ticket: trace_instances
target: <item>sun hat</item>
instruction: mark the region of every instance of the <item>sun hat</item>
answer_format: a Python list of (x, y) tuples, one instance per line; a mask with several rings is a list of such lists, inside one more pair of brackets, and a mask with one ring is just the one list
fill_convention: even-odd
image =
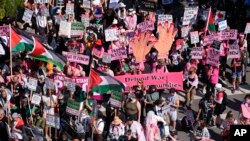
[(218, 83), (215, 85), (215, 89), (218, 91), (222, 91), (222, 89), (223, 91), (222, 84)]
[(117, 116), (115, 116), (113, 121), (112, 122), (113, 125), (118, 125), (122, 123), (122, 120)]

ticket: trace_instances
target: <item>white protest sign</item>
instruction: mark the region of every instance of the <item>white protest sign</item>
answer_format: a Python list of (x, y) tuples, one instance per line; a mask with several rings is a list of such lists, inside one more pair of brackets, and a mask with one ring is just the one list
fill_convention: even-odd
[(192, 48), (190, 55), (192, 59), (202, 59), (203, 57), (203, 48), (201, 47), (196, 47)]
[(227, 29), (228, 25), (227, 24), (227, 20), (226, 20), (219, 22), (219, 23), (218, 27), (220, 31)]
[(36, 91), (37, 87), (38, 80), (34, 78), (31, 78), (31, 76), (28, 80), (28, 84), (27, 84), (29, 89), (33, 91)]
[(34, 3), (49, 3), (49, 0), (34, 0)]
[(183, 38), (188, 36), (190, 28), (188, 27), (190, 26), (185, 26), (181, 28), (181, 37), (183, 37)]
[(155, 27), (154, 26), (154, 22), (148, 21), (147, 22), (143, 22), (138, 24), (137, 27), (138, 31), (140, 32), (149, 31), (153, 31)]
[(70, 28), (71, 32), (70, 31), (71, 35), (72, 36), (82, 36), (84, 33), (84, 24), (80, 22), (72, 22), (71, 25), (71, 30)]
[(83, 8), (91, 9), (89, 8), (91, 8), (90, 5), (90, 1), (88, 0), (83, 0), (82, 4)]
[(46, 124), (57, 129), (60, 129), (60, 117), (59, 116), (47, 114), (46, 117)]
[(66, 14), (74, 14), (74, 4), (72, 3), (67, 3), (66, 6)]
[(168, 22), (169, 23), (173, 23), (173, 16), (171, 15), (166, 14), (166, 15), (161, 14), (159, 15), (158, 16), (158, 24), (160, 24), (164, 25), (167, 20)]
[(84, 15), (81, 16), (81, 21), (84, 25), (84, 27), (89, 27), (90, 19), (88, 16)]
[(88, 65), (89, 63), (89, 56), (85, 55), (77, 54), (70, 52), (65, 52), (61, 53), (67, 58), (67, 61), (72, 62), (80, 63), (81, 64)]
[(66, 21), (61, 21), (60, 24), (59, 31), (59, 35), (67, 36), (69, 38), (71, 35), (71, 23), (69, 23)]
[(29, 9), (25, 9), (22, 19), (23, 21), (27, 22), (31, 22), (32, 14), (33, 16), (33, 11)]
[(38, 94), (33, 94), (32, 97), (31, 103), (36, 105), (40, 106), (41, 100), (41, 96)]
[(104, 53), (102, 57), (102, 62), (107, 63), (111, 63), (111, 55), (107, 53)]
[(200, 43), (199, 42), (199, 36), (198, 31), (193, 31), (195, 32), (190, 32), (191, 45), (192, 44)]
[(229, 45), (229, 48), (227, 56), (228, 58), (232, 58), (232, 59), (236, 58), (240, 58), (240, 51), (239, 46), (236, 42), (236, 44)]
[(198, 6), (194, 6), (196, 7), (189, 7), (185, 8), (184, 14), (183, 18), (182, 25), (185, 25), (194, 24), (194, 23), (196, 20), (198, 13)]
[(206, 62), (207, 61), (206, 63), (211, 65), (214, 66), (218, 66), (219, 62), (220, 54), (220, 50), (219, 50), (212, 48), (210, 49), (209, 49), (207, 58)]
[(119, 0), (110, 0), (109, 7), (111, 9), (115, 9), (119, 7), (119, 3), (118, 5)]
[(105, 32), (105, 40), (108, 41), (115, 41), (119, 39), (119, 33), (117, 29), (106, 29)]
[(246, 34), (250, 33), (250, 23), (247, 23), (245, 29), (244, 33)]
[(225, 19), (226, 12), (224, 11), (217, 10), (216, 12), (215, 19), (215, 23), (217, 26), (217, 24)]

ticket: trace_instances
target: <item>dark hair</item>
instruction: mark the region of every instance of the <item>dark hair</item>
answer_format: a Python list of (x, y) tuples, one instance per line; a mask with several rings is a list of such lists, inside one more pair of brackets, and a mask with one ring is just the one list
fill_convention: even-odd
[(250, 94), (246, 94), (248, 95), (245, 95), (244, 99), (250, 99)]
[(93, 97), (93, 93), (94, 92), (90, 91), (88, 92), (88, 96), (89, 96)]
[(169, 93), (174, 92), (172, 93), (176, 92), (176, 89), (175, 88), (171, 88), (169, 91)]

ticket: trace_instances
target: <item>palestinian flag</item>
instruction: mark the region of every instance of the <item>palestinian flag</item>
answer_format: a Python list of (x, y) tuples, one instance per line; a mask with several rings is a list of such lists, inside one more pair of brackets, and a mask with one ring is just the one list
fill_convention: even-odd
[(114, 77), (102, 72), (95, 69), (91, 69), (90, 72), (89, 78), (89, 82), (88, 87), (89, 87), (89, 91), (95, 92), (103, 94), (104, 93), (106, 93), (110, 91), (120, 91), (124, 88), (125, 88), (124, 84), (114, 78)]
[(33, 47), (33, 41), (27, 38), (27, 36), (22, 34), (18, 34), (15, 30), (12, 29), (14, 28), (10, 28), (10, 45), (12, 52), (25, 51), (31, 51)]
[(211, 9), (210, 7), (207, 19), (206, 28), (205, 27), (205, 32), (207, 32), (207, 30), (214, 32), (216, 32), (215, 23), (215, 18), (213, 12), (212, 13)]
[(35, 59), (46, 62), (49, 62), (57, 66), (62, 70), (64, 69), (65, 64), (63, 60), (61, 59), (56, 55), (52, 52), (46, 49), (37, 39), (33, 37), (34, 42), (34, 46), (32, 52), (31, 50), (30, 56), (31, 56)]

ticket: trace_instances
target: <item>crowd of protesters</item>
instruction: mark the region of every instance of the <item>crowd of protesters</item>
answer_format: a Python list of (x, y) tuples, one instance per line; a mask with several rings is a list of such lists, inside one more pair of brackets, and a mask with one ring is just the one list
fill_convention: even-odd
[[(15, 140), (23, 141), (36, 140), (53, 140), (68, 141), (87, 140), (102, 141), (106, 140), (117, 141), (179, 141), (177, 127), (178, 113), (179, 107), (184, 107), (186, 116), (181, 120), (183, 129), (192, 133), (192, 140), (204, 140), (209, 141), (213, 140), (207, 127), (216, 126), (222, 130), (221, 135), (224, 141), (229, 141), (230, 125), (238, 124), (245, 125), (250, 125), (250, 113), (246, 113), (250, 106), (250, 95), (246, 95), (239, 109), (239, 121), (230, 110), (225, 119), (220, 118), (227, 106), (227, 95), (219, 79), (232, 82), (231, 94), (235, 94), (241, 85), (247, 85), (247, 67), (249, 63), (249, 54), (250, 48), (247, 35), (243, 33), (250, 16), (249, 11), (250, 2), (246, 0), (178, 0), (169, 0), (163, 1), (151, 0), (145, 0), (155, 4), (154, 10), (143, 9), (142, 2), (135, 0), (123, 0), (118, 2), (114, 8), (109, 8), (109, 1), (101, 0), (90, 1), (90, 8), (84, 8), (81, 0), (63, 0), (62, 5), (58, 5), (59, 0), (47, 3), (24, 0), (25, 8), (34, 12), (30, 21), (23, 21), (21, 17), (25, 11), (18, 11), (18, 17), (4, 17), (1, 21), (1, 26), (10, 25), (31, 35), (35, 34), (41, 38), (45, 38), (46, 48), (61, 57), (63, 51), (90, 56), (90, 65), (84, 65), (66, 60), (63, 71), (51, 62), (46, 62), (30, 57), (26, 51), (9, 54), (8, 44), (1, 38), (1, 46), (5, 49), (5, 54), (0, 56), (0, 141)], [(156, 85), (145, 86), (144, 82), (140, 80), (127, 92), (123, 91), (122, 104), (120, 108), (110, 106), (110, 98), (112, 94), (112, 90), (104, 95), (102, 100), (94, 98), (94, 91), (84, 91), (81, 87), (76, 85), (75, 92), (65, 88), (59, 91), (46, 86), (45, 80), (59, 74), (69, 78), (88, 77), (90, 72), (90, 68), (95, 68), (111, 76), (133, 75), (155, 73), (161, 74), (175, 72), (183, 72), (183, 78), (185, 101), (180, 100), (177, 89), (173, 88), (167, 89), (157, 89)], [(173, 25), (178, 31), (167, 57), (163, 59), (158, 58), (158, 50), (152, 47), (145, 57), (144, 61), (137, 63), (136, 52), (131, 52), (131, 40), (139, 35), (137, 27), (139, 23), (150, 21), (157, 27), (157, 18), (158, 13), (173, 15)], [(220, 62), (216, 65), (206, 64), (209, 49), (213, 49), (212, 45), (203, 45), (203, 37), (217, 32), (206, 30), (208, 17), (203, 14), (208, 9), (215, 14), (217, 10), (226, 11), (227, 29), (238, 29), (237, 39), (220, 41)], [(191, 44), (189, 35), (182, 38), (181, 32), (184, 8), (190, 6), (199, 6), (197, 17), (189, 25), (189, 32), (198, 31), (199, 35), (199, 41), (198, 45)], [(89, 17), (89, 24), (85, 28), (82, 36), (68, 38), (59, 34), (60, 21), (75, 22), (81, 22), (81, 15)], [(104, 54), (109, 53), (111, 49), (115, 49), (125, 47), (128, 54), (127, 58), (106, 62), (102, 61)], [(27, 86), (28, 77), (36, 78), (38, 82), (35, 92), (42, 98), (39, 106), (31, 103), (32, 93)], [(66, 110), (69, 99), (81, 103), (78, 116), (69, 114)], [(239, 46), (240, 58), (231, 59), (229, 64), (227, 58), (229, 46), (235, 43)], [(104, 29), (117, 29), (119, 33), (119, 39), (115, 41), (105, 41)], [(193, 59), (189, 52), (196, 46), (204, 48), (202, 59)], [(60, 119), (59, 128), (51, 127), (46, 123), (49, 115), (57, 115)], [(194, 98), (199, 89), (203, 92), (203, 96), (198, 105), (193, 105)], [(74, 3), (74, 14), (66, 14), (66, 3)], [(156, 40), (159, 32), (155, 29), (149, 33), (156, 38), (150, 38), (150, 43)], [(193, 112), (192, 107), (198, 107), (198, 111)], [(132, 38), (128, 33), (135, 34)], [(218, 32), (218, 25), (214, 26)], [(231, 73), (229, 78), (226, 73)], [(48, 12), (46, 15), (45, 8)]]

